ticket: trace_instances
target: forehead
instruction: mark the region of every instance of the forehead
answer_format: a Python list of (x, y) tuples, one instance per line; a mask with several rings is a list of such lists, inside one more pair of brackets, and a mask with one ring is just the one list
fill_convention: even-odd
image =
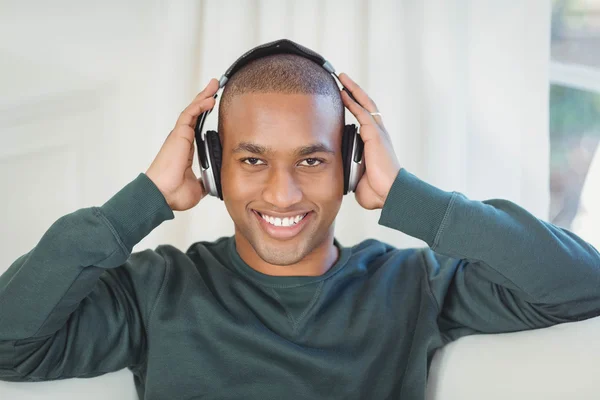
[(257, 143), (283, 146), (287, 144), (291, 147), (316, 141), (327, 143), (333, 146), (341, 141), (343, 118), (342, 112), (335, 107), (331, 98), (325, 95), (266, 93), (246, 93), (237, 95), (232, 98), (223, 121), (223, 146), (232, 147), (242, 141), (252, 141)]

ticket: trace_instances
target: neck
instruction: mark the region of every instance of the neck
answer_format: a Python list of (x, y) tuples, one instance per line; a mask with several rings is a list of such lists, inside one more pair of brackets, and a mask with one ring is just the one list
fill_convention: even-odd
[(335, 263), (339, 257), (339, 249), (335, 246), (334, 241), (333, 229), (331, 229), (319, 245), (295, 264), (285, 265), (279, 265), (271, 264), (261, 258), (249, 241), (239, 232), (236, 230), (235, 237), (236, 249), (242, 260), (253, 269), (264, 274), (274, 276), (319, 276), (325, 274)]

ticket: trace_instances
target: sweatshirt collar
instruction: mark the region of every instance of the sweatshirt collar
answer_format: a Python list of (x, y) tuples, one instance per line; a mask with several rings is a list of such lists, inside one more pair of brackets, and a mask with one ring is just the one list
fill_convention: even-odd
[(335, 237), (334, 244), (339, 250), (339, 255), (338, 259), (330, 269), (322, 275), (318, 276), (276, 276), (268, 275), (258, 271), (251, 267), (242, 259), (237, 251), (235, 243), (235, 236), (231, 236), (228, 240), (228, 253), (230, 254), (232, 263), (236, 271), (257, 283), (262, 285), (274, 287), (292, 287), (305, 285), (323, 281), (327, 279), (343, 269), (350, 257), (352, 249), (341, 245)]

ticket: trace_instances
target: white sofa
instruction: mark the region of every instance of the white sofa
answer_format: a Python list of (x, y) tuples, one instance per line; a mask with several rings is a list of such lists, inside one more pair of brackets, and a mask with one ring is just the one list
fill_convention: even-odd
[[(430, 375), (427, 390), (427, 400), (600, 400), (600, 317), (583, 321), (565, 324), (543, 329), (506, 334), (478, 335), (461, 338), (439, 350), (436, 354), (430, 369)], [(98, 400), (102, 399), (123, 400), (137, 400), (131, 375), (128, 369), (90, 379), (73, 379), (49, 382), (25, 383), (0, 382), (0, 400)]]
[(437, 352), (431, 365), (427, 391), (427, 400), (600, 400), (600, 316), (588, 320), (557, 325), (549, 328), (505, 334), (479, 335), (464, 337), (445, 346)]

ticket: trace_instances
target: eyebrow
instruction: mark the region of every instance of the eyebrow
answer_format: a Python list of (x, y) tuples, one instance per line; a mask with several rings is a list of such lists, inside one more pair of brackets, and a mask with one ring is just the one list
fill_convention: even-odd
[[(241, 142), (233, 149), (233, 153), (247, 152), (259, 155), (263, 155), (275, 153), (272, 148), (260, 145), (250, 142)], [(308, 145), (299, 147), (294, 150), (294, 155), (300, 157), (322, 152), (331, 154), (335, 154), (335, 152), (323, 143), (316, 143)]]

